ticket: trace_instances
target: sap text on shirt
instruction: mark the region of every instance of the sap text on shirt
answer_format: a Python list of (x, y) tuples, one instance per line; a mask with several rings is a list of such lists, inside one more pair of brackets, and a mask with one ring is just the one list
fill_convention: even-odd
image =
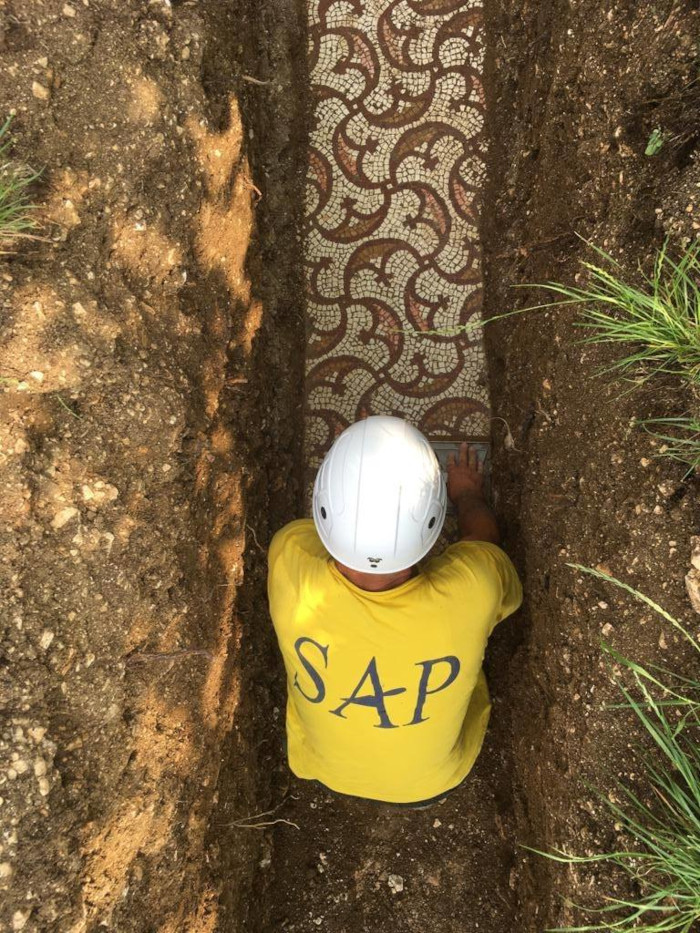
[[(420, 724), (430, 718), (424, 711), (428, 697), (447, 689), (456, 679), (460, 670), (460, 661), (455, 655), (415, 662), (414, 666), (420, 670), (415, 672), (414, 685), (416, 700), (413, 715), (410, 721), (405, 723), (393, 723), (386, 708), (385, 698), (405, 693), (410, 689), (406, 686), (394, 686), (387, 688), (382, 684), (375, 656), (370, 659), (349, 696), (339, 698), (340, 704), (328, 712), (345, 720), (350, 707), (355, 706), (375, 709), (378, 719), (375, 728), (396, 728), (403, 725), (408, 726)], [(307, 692), (300, 682), (298, 670), (294, 676), (294, 686), (309, 703), (320, 704), (326, 699), (326, 689), (321, 670), (326, 669), (329, 663), (329, 645), (324, 645), (309, 637), (301, 636), (295, 642), (294, 647), (299, 661), (311, 682), (313, 692)]]

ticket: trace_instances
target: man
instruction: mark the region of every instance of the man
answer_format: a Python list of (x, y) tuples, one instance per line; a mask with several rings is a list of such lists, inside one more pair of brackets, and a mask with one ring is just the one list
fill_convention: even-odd
[[(313, 496), (313, 519), (294, 520), (275, 535), (270, 545), (268, 591), (271, 613), (288, 675), (287, 729), (289, 764), (298, 777), (317, 780), (340, 793), (396, 803), (413, 803), (439, 797), (465, 779), (480, 751), (491, 708), (482, 663), (487, 641), (496, 624), (517, 609), (523, 596), (515, 568), (499, 546), (498, 523), (483, 497), (483, 479), (474, 450), (463, 444), (457, 462), (451, 457), (446, 485), (434, 452), (422, 434), (399, 417), (373, 416), (354, 424), (337, 438), (317, 474)], [(420, 563), (436, 542), (444, 521), (447, 495), (457, 508), (460, 540), (435, 557)]]

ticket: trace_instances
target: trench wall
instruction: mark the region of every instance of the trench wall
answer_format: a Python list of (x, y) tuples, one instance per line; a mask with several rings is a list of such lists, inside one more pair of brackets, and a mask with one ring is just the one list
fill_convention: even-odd
[(263, 11), (254, 3), (30, 2), (2, 4), (3, 73), (0, 79), (0, 111), (14, 115), (15, 157), (42, 171), (33, 193), (41, 206), (42, 240), (24, 242), (1, 262), (2, 316), (0, 320), (2, 527), (0, 546), (2, 616), (0, 768), (0, 927), (29, 931), (254, 929), (260, 909), (252, 890), (265, 852), (260, 834), (236, 830), (235, 818), (264, 808), (275, 769), (262, 770), (260, 734), (273, 719), (264, 595), (264, 549), (269, 533), (297, 512), (303, 329), (296, 222), (299, 107), (278, 95), (297, 80), (285, 3)]
[[(494, 424), (494, 492), (507, 534), (507, 546), (523, 571), (526, 599), (508, 654), (501, 693), (511, 721), (509, 741), (513, 757), (513, 815), (517, 842), (537, 848), (596, 854), (629, 845), (608, 809), (590, 787), (612, 795), (617, 779), (646, 795), (649, 787), (631, 747), (640, 735), (637, 721), (607, 707), (620, 701), (600, 648), (603, 639), (626, 657), (691, 674), (697, 663), (671, 630), (627, 595), (571, 569), (569, 562), (602, 569), (649, 595), (676, 617), (693, 626), (684, 584), (691, 536), (698, 524), (697, 481), (681, 465), (658, 457), (659, 443), (634, 424), (636, 419), (692, 410), (695, 404), (676, 379), (653, 381), (635, 390), (600, 372), (626, 352), (619, 347), (583, 346), (573, 311), (559, 309), (490, 322), (485, 329), (492, 401), (501, 420)], [(597, 260), (585, 240), (612, 254), (624, 279), (640, 284), (639, 266), (649, 269), (666, 236), (676, 254), (697, 235), (697, 99), (683, 101), (681, 91), (696, 75), (697, 8), (683, 3), (670, 12), (653, 4), (509, 0), (487, 4), (487, 122), (491, 149), (485, 212), (485, 317), (546, 302), (552, 296), (530, 283), (582, 281), (581, 260)], [(611, 892), (634, 901), (639, 894), (602, 864), (561, 866), (519, 849), (513, 881), (520, 905), (515, 928), (530, 932), (597, 922), (573, 904), (601, 907)], [(661, 124), (681, 141), (652, 158), (644, 154), (650, 135)]]

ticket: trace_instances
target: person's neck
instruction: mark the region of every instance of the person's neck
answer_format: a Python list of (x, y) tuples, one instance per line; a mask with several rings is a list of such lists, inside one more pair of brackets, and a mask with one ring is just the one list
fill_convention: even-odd
[(350, 568), (336, 560), (335, 564), (339, 571), (353, 584), (369, 592), (380, 592), (395, 588), (406, 582), (416, 574), (417, 570), (415, 566), (394, 573), (380, 574), (357, 571)]

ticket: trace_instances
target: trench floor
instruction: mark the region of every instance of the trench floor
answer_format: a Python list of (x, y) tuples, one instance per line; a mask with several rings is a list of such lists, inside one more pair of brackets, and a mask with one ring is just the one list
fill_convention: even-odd
[(464, 785), (440, 802), (424, 810), (410, 810), (333, 794), (311, 783), (291, 777), (283, 817), (291, 823), (276, 826), (276, 880), (269, 929), (302, 932), (318, 930), (336, 933), (419, 933), (435, 930), (444, 933), (503, 933), (514, 928), (514, 903), (512, 898), (513, 848), (508, 812), (507, 764), (500, 756), (491, 741)]
[[(490, 416), (481, 331), (448, 331), (480, 319), (482, 286), (478, 224), (484, 169), (483, 22), (480, 4), (440, 0), (422, 5), (404, 0), (363, 0), (355, 4), (308, 0), (309, 62), (313, 108), (306, 204), (306, 248), (309, 339), (306, 366), (305, 456), (307, 468), (307, 507), (312, 477), (335, 435), (364, 413), (398, 414), (411, 420), (431, 439), (487, 436)], [(289, 777), (288, 796), (275, 829), (276, 878), (271, 929), (341, 933), (439, 930), (443, 933), (501, 933), (512, 928), (511, 878), (513, 847), (508, 821), (508, 761), (492, 729), (476, 768), (462, 787), (428, 810), (414, 811), (336, 795), (312, 783)]]

